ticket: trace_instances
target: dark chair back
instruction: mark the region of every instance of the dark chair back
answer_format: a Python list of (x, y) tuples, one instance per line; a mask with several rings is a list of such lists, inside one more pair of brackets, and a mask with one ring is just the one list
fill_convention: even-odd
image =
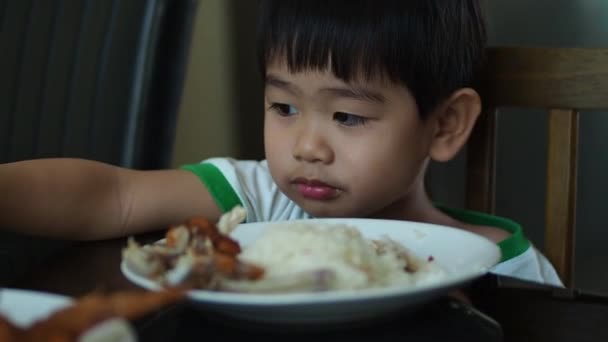
[[(138, 169), (156, 169), (169, 167), (192, 30), (197, 6), (196, 0), (0, 0), (0, 163), (43, 157), (80, 157)], [(44, 259), (61, 247), (66, 242), (32, 238), (16, 234), (0, 233), (0, 284), (6, 284), (23, 274), (30, 265)]]
[(177, 113), (183, 82), (196, 4), (196, 0), (110, 0), (104, 1), (82, 0), (20, 0), (16, 1), (0, 1), (0, 139), (0, 162), (45, 157), (81, 157), (129, 167), (144, 169), (160, 168), (169, 166)]

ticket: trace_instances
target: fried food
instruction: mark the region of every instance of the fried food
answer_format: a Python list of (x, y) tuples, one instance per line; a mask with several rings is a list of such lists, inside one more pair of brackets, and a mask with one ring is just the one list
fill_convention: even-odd
[(55, 342), (116, 340), (121, 341), (133, 341), (137, 339), (128, 322), (142, 317), (163, 307), (181, 301), (185, 296), (185, 291), (177, 289), (169, 289), (158, 292), (136, 291), (117, 292), (107, 295), (99, 293), (92, 293), (81, 298), (72, 305), (55, 312), (48, 318), (37, 322), (26, 328), (19, 328), (6, 319), (0, 316), (0, 340), (8, 342), (17, 341), (46, 341)]
[(222, 283), (227, 280), (258, 280), (265, 274), (263, 268), (251, 263), (244, 262), (238, 259), (241, 249), (239, 243), (227, 235), (244, 217), (244, 209), (239, 207), (222, 217), (217, 226), (206, 219), (199, 217), (193, 218), (181, 224), (171, 227), (166, 233), (164, 243), (141, 246), (134, 239), (130, 238), (127, 246), (123, 251), (123, 257), (129, 269), (141, 275), (157, 281), (165, 286), (185, 286), (194, 288), (213, 289), (219, 289)]

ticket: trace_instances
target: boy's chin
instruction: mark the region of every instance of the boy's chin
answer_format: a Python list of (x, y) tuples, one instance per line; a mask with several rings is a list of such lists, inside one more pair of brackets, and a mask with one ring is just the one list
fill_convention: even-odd
[(326, 202), (304, 203), (298, 203), (303, 210), (307, 213), (313, 217), (320, 218), (331, 218), (352, 217), (356, 217), (352, 211), (341, 208), (331, 201)]

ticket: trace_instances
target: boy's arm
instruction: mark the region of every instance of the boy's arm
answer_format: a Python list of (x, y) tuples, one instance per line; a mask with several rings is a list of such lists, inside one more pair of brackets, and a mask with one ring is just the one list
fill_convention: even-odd
[(193, 216), (203, 216), (213, 221), (219, 218), (220, 210), (204, 186), (194, 174), (183, 170), (138, 171), (126, 169), (98, 162), (79, 159), (40, 159), (0, 165), (0, 228), (30, 234), (72, 239), (95, 239), (129, 235), (157, 228), (165, 228), (169, 225), (180, 222)]

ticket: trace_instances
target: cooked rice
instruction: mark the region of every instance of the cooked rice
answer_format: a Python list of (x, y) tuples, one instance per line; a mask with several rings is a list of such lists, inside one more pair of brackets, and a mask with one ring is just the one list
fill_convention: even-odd
[(239, 256), (239, 259), (265, 267), (265, 278), (271, 279), (309, 272), (326, 271), (334, 272), (335, 277), (331, 289), (353, 290), (374, 287), (399, 286), (410, 286), (433, 282), (444, 277), (445, 272), (433, 262), (414, 258), (403, 246), (387, 238), (380, 241), (373, 241), (364, 237), (356, 228), (342, 224), (323, 224), (303, 222), (296, 222), (288, 224), (273, 224), (255, 241), (250, 245), (245, 247)]

